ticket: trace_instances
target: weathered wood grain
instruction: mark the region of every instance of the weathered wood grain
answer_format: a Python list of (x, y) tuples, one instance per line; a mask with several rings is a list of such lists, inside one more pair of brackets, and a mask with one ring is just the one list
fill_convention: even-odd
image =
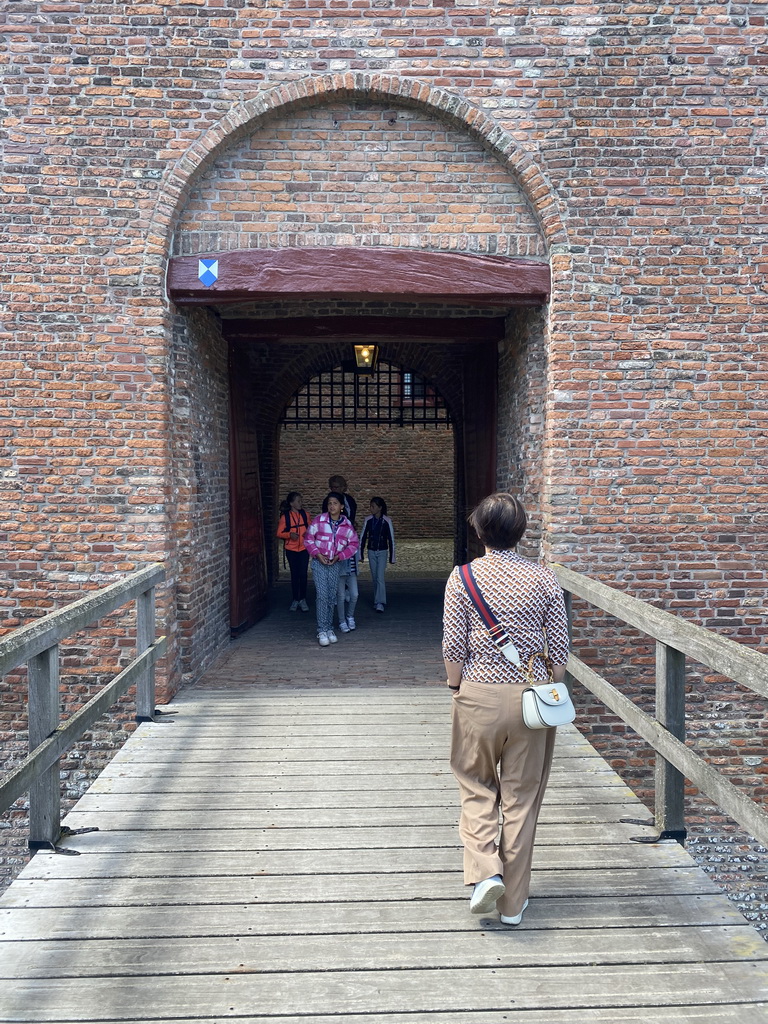
[[(458, 825), (459, 811), (446, 802), (445, 806), (420, 808), (415, 812), (408, 808), (324, 808), (321, 815), (313, 816), (308, 811), (293, 808), (276, 810), (256, 809), (248, 812), (224, 811), (202, 807), (197, 810), (156, 812), (152, 810), (129, 813), (81, 812), (75, 809), (66, 816), (63, 823), (71, 828), (94, 827), (109, 830), (212, 828), (229, 829), (242, 828), (246, 820), (251, 828), (284, 828), (305, 827), (313, 823), (319, 827), (365, 827), (375, 825), (401, 826), (414, 824), (414, 820), (421, 825)], [(544, 803), (540, 819), (544, 823), (597, 823), (603, 821), (617, 822), (624, 817), (645, 817), (649, 812), (639, 803), (598, 802), (594, 800), (582, 805), (575, 803), (562, 804)]]
[[(400, 299), (467, 301), (476, 304), (491, 300), (508, 304), (544, 301), (551, 290), (549, 263), (519, 258), (382, 247), (323, 246), (315, 247), (234, 250), (226, 252), (174, 257), (169, 260), (167, 286), (169, 298), (181, 305), (235, 302), (254, 297), (261, 300), (286, 296), (308, 298), (365, 298), (395, 296)], [(207, 288), (198, 278), (199, 257), (215, 257), (219, 264), (218, 280)]]
[[(468, 914), (466, 898), (416, 901), (409, 899), (377, 902), (254, 904), (113, 907), (88, 916), (89, 938), (169, 938), (190, 936), (289, 935), (337, 934), (352, 937), (362, 932), (407, 932), (440, 939), (445, 933), (501, 930), (508, 932), (495, 915), (478, 917)], [(532, 929), (541, 931), (631, 929), (695, 926), (746, 926), (743, 916), (720, 892), (707, 894), (667, 894), (663, 900), (651, 896), (599, 897), (531, 897), (529, 910), (515, 934), (521, 936)], [(80, 908), (0, 907), (0, 939), (34, 941), (83, 938), (83, 919)]]
[[(55, 854), (41, 852), (21, 871), (20, 878), (129, 878), (138, 865), (144, 878), (247, 876), (255, 873), (306, 875), (341, 873), (419, 873), (428, 864), (429, 872), (455, 872), (461, 863), (460, 846), (456, 841), (453, 848), (367, 849), (362, 860), (360, 848), (321, 850), (316, 849), (281, 851), (234, 850), (195, 853), (193, 863), (174, 852), (148, 853), (130, 860), (122, 855), (102, 854), (62, 858)], [(534, 853), (534, 870), (578, 869), (588, 856), (590, 869), (608, 869), (690, 867), (690, 856), (676, 843), (650, 845), (627, 843), (620, 846), (599, 846), (589, 849), (560, 846), (539, 846)]]
[[(72, 837), (65, 845), (80, 856), (37, 854), (0, 902), (0, 1021), (219, 1021), (232, 1017), (258, 1024), (343, 1024), (508, 1024), (652, 1021), (759, 1024), (768, 1003), (768, 946), (677, 844), (650, 846), (627, 842), (650, 828), (619, 823), (619, 817), (649, 818), (647, 811), (574, 728), (562, 732), (538, 835), (529, 908), (520, 928), (506, 929), (494, 915), (471, 916), (462, 876), (456, 792), (447, 764), (450, 707), (442, 691), (388, 691), (392, 713), (417, 730), (377, 729), (377, 747), (354, 743), (369, 710), (381, 711), (381, 691), (310, 692), (300, 697), (305, 715), (323, 708), (327, 722), (302, 745), (307, 730), (289, 720), (294, 705), (284, 691), (244, 701), (249, 720), (240, 723), (233, 694), (197, 696), (184, 707), (191, 720), (179, 730), (168, 722), (146, 724), (65, 820), (70, 827), (98, 826), (100, 831)], [(265, 728), (254, 724), (265, 709), (271, 717)], [(229, 710), (213, 721), (210, 706)], [(278, 725), (285, 712), (287, 746)], [(414, 716), (430, 714), (429, 729)], [(348, 719), (335, 727), (337, 712)]]
[[(284, 791), (276, 790), (268, 791), (256, 785), (237, 792), (224, 790), (215, 798), (218, 811), (239, 811), (283, 809), (304, 809), (309, 810), (345, 808), (396, 808), (453, 807), (457, 799), (455, 788), (403, 790), (333, 790), (306, 793), (299, 790)], [(627, 803), (635, 798), (630, 788), (621, 785), (615, 786), (571, 787), (565, 785), (551, 788), (546, 797), (547, 806), (562, 805), (584, 805), (594, 803)], [(80, 811), (97, 814), (101, 812), (134, 814), (143, 811), (146, 805), (146, 794), (85, 794), (79, 803)], [(153, 813), (199, 810), (199, 798), (192, 794), (159, 794), (153, 798)]]
[[(260, 874), (256, 865), (250, 875), (230, 878), (223, 874), (215, 877), (165, 878), (161, 885), (139, 887), (131, 879), (117, 878), (34, 879), (18, 878), (4, 896), (2, 906), (97, 907), (186, 904), (206, 905), (269, 902), (289, 903), (298, 898), (305, 902), (366, 901), (402, 900), (408, 894), (415, 902), (425, 899), (466, 899), (457, 857), (457, 871), (380, 874), (274, 875)], [(531, 890), (536, 897), (601, 895), (615, 897), (649, 895), (717, 893), (719, 889), (697, 867), (593, 869), (585, 866), (574, 870), (535, 870)]]
[[(457, 848), (458, 832), (455, 826), (401, 826), (358, 827), (352, 836), (348, 830), (323, 827), (309, 828), (236, 828), (227, 830), (199, 828), (191, 830), (98, 831), (63, 839), (61, 847), (84, 854), (103, 853), (124, 854), (141, 853), (246, 850), (336, 850), (345, 848), (370, 850), (385, 849), (403, 850), (415, 847), (424, 849)], [(653, 828), (612, 822), (565, 824), (540, 823), (537, 832), (537, 848), (548, 846), (605, 846), (626, 845), (633, 835), (655, 834)]]
[[(765, 1024), (766, 1008), (764, 1004), (736, 1004), (719, 1004), (715, 1007), (699, 1005), (663, 1006), (663, 1021), (667, 1024)], [(659, 1024), (659, 1013), (655, 1008), (630, 1007), (579, 1008), (577, 1019), (579, 1024)], [(367, 1014), (363, 1017), (346, 1017), (364, 1024), (457, 1024), (457, 1014), (453, 1012), (442, 1013), (438, 1011), (415, 1014)], [(540, 1011), (530, 1009), (516, 1015), (520, 1024), (574, 1024), (574, 1012), (570, 1009), (551, 1009)], [(485, 1011), (480, 1013), (461, 1011), (460, 1024), (510, 1024), (511, 1017), (509, 1011)], [(282, 1016), (255, 1017), (237, 1015), (238, 1024), (283, 1024), (289, 1019), (294, 1024), (295, 1019)], [(300, 1024), (339, 1024), (339, 1015), (311, 1015), (302, 1015)], [(174, 1018), (174, 1024), (198, 1024), (219, 1019), (215, 1018)], [(65, 1024), (60, 1021), (53, 1021), (48, 1024)]]
[(600, 964), (669, 964), (713, 961), (768, 960), (768, 946), (751, 927), (737, 926), (651, 928), (640, 929), (529, 931), (522, 938), (508, 930), (480, 931), (452, 934), (448, 943), (425, 942), (423, 933), (360, 933), (351, 941), (348, 935), (304, 935), (298, 943), (294, 935), (186, 937), (168, 947), (163, 939), (93, 941), (89, 939), (37, 942), (31, 950), (17, 943), (0, 960), (0, 979), (120, 976), (143, 976), (149, 968), (154, 975), (182, 975), (237, 972), (257, 973), (322, 971), (332, 962), (335, 971), (356, 971), (376, 964), (378, 970), (453, 968), (458, 962), (465, 968), (539, 967), (543, 961), (552, 967)]
[(5, 981), (3, 997), (5, 1020), (36, 1021), (47, 1019), (86, 1020), (98, 1013), (98, 1019), (131, 1020), (168, 1019), (185, 1014), (192, 1005), (200, 1016), (251, 1014), (259, 1008), (270, 1014), (296, 1017), (329, 1011), (338, 1014), (447, 1012), (459, 1013), (473, 1008), (520, 1010), (606, 1006), (658, 1006), (666, 1004), (760, 1002), (768, 1000), (768, 986), (756, 984), (753, 962), (692, 964), (636, 964), (629, 972), (624, 965), (575, 966), (559, 973), (546, 967), (497, 967), (493, 969), (320, 971), (294, 975), (283, 973), (256, 975), (234, 970), (228, 974), (91, 978), (87, 986), (74, 986), (71, 979)]

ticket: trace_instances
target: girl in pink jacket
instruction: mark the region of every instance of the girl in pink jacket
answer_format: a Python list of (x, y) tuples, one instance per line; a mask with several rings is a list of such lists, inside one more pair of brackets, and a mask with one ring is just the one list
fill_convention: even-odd
[(358, 550), (359, 540), (353, 526), (343, 513), (344, 505), (343, 495), (332, 491), (327, 498), (327, 513), (322, 513), (313, 519), (304, 536), (304, 544), (312, 560), (312, 572), (316, 593), (316, 607), (319, 645), (324, 647), (338, 641), (333, 629), (333, 616), (337, 601), (340, 562), (351, 557)]

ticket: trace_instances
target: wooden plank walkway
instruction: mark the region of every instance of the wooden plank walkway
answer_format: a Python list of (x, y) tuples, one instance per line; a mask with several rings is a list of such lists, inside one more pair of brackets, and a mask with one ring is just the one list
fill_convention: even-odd
[(449, 699), (441, 687), (189, 691), (172, 704), (177, 716), (142, 726), (66, 819), (71, 829), (97, 825), (100, 831), (71, 838), (66, 845), (80, 856), (38, 853), (0, 901), (0, 1021), (217, 1021), (231, 1018), (254, 1024), (358, 1022), (362, 1024), (557, 1024), (642, 1021), (757, 1024), (768, 1020), (768, 946), (677, 844), (639, 845), (627, 840), (648, 830), (618, 822), (624, 816), (647, 818), (647, 812), (575, 728), (560, 730), (555, 766), (540, 825), (529, 911), (517, 930), (469, 914), (462, 880), (455, 786), (448, 770)]

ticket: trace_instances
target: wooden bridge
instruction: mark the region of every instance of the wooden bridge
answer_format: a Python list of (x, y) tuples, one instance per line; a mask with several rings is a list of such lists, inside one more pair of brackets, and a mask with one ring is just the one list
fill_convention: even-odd
[[(160, 720), (144, 722), (64, 822), (72, 829), (98, 828), (64, 840), (58, 853), (39, 851), (0, 901), (0, 1021), (219, 1021), (231, 1018), (254, 1024), (358, 1022), (362, 1024), (475, 1024), (657, 1021), (756, 1024), (768, 1020), (768, 946), (676, 841), (639, 845), (629, 839), (652, 830), (619, 819), (648, 817), (648, 812), (573, 726), (559, 731), (556, 760), (538, 834), (529, 911), (518, 929), (469, 915), (457, 833), (457, 793), (447, 765), (450, 705), (443, 687), (358, 682), (356, 687), (249, 685), (235, 659), (206, 684), (184, 692)], [(373, 641), (360, 630), (360, 650)]]

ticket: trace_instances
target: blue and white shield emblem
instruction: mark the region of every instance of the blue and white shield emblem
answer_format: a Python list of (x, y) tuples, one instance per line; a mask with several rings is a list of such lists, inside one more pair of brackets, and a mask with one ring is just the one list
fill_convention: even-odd
[(218, 280), (218, 259), (200, 259), (198, 276), (200, 281), (207, 287), (211, 286)]

